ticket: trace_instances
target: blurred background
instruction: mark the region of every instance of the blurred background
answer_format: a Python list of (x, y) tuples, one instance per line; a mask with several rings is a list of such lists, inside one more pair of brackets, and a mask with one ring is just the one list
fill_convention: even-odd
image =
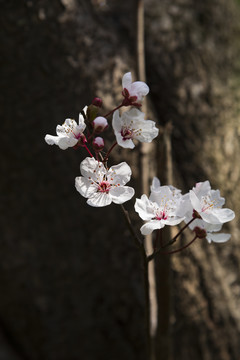
[[(145, 360), (144, 321), (144, 297), (142, 271), (140, 258), (127, 229), (118, 206), (114, 205), (101, 209), (90, 208), (75, 189), (74, 180), (80, 173), (79, 165), (87, 153), (70, 149), (62, 151), (55, 146), (49, 147), (44, 140), (45, 133), (55, 134), (55, 127), (69, 117), (77, 119), (79, 111), (96, 96), (103, 97), (105, 109), (110, 109), (119, 104), (121, 97), (121, 77), (126, 72), (131, 70), (136, 80), (136, 1), (98, 0), (8, 0), (0, 0), (1, 34), (1, 153), (1, 223), (2, 235), (0, 239), (0, 360), (121, 360)], [(157, 267), (156, 274), (158, 280), (159, 316), (167, 315), (157, 334), (158, 360), (197, 360), (238, 360), (240, 352), (240, 279), (239, 275), (240, 253), (239, 239), (240, 181), (240, 2), (236, 0), (205, 0), (198, 2), (191, 0), (145, 0), (145, 39), (147, 84), (150, 88), (148, 118), (155, 120), (162, 129), (170, 121), (172, 125), (173, 184), (186, 192), (197, 182), (209, 179), (213, 188), (219, 188), (227, 206), (236, 212), (236, 219), (224, 228), (233, 235), (227, 244), (209, 244), (205, 241), (195, 244), (187, 250), (172, 257), (161, 271)], [(114, 151), (112, 165), (126, 159), (133, 169), (137, 196), (141, 195), (139, 187), (138, 152), (122, 152)], [(155, 161), (161, 171), (160, 158), (155, 154)]]

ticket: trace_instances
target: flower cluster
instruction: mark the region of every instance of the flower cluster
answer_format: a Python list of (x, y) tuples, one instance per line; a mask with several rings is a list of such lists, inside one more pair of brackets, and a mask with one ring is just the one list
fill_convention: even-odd
[(234, 219), (235, 213), (231, 210), (227, 208), (222, 208), (225, 202), (224, 198), (220, 196), (219, 190), (212, 190), (209, 181), (197, 183), (195, 187), (186, 194), (182, 195), (180, 190), (172, 186), (160, 186), (160, 181), (154, 177), (151, 188), (151, 193), (149, 199), (146, 195), (142, 195), (141, 199), (136, 199), (135, 208), (141, 218), (147, 222), (140, 229), (143, 235), (150, 234), (153, 230), (162, 228), (166, 225), (178, 225), (183, 219), (190, 229), (194, 231), (197, 237), (201, 238), (205, 238), (210, 242), (225, 242), (230, 239), (230, 234), (218, 233), (221, 229), (223, 224)]
[[(102, 107), (102, 100), (98, 98), (94, 98), (91, 105), (85, 107), (79, 115), (79, 123), (72, 119), (66, 119), (63, 125), (58, 125), (56, 130), (57, 136), (45, 135), (45, 141), (50, 145), (58, 145), (60, 149), (65, 150), (70, 147), (76, 149), (80, 147), (84, 147), (90, 156), (83, 160), (80, 166), (80, 171), (82, 176), (76, 178), (75, 185), (78, 192), (87, 199), (88, 204), (95, 207), (102, 207), (112, 203), (121, 204), (131, 199), (134, 194), (134, 189), (124, 185), (131, 179), (131, 168), (124, 162), (114, 166), (108, 167), (107, 163), (110, 153), (116, 145), (126, 148), (134, 148), (135, 145), (133, 141), (150, 142), (158, 135), (158, 130), (153, 121), (144, 119), (144, 113), (140, 111), (141, 105), (144, 98), (149, 92), (149, 87), (142, 81), (132, 82), (132, 77), (130, 72), (124, 75), (122, 80), (123, 92), (122, 90), (123, 99), (120, 105), (107, 114), (102, 116), (99, 112)], [(116, 137), (116, 141), (106, 152), (104, 139), (99, 135), (109, 128), (107, 117), (113, 114), (113, 129)], [(130, 106), (131, 108), (124, 112), (120, 116), (118, 108)]]
[[(75, 188), (83, 197), (87, 198), (87, 204), (96, 207), (108, 206), (112, 203), (121, 204), (131, 199), (135, 192), (133, 188), (125, 185), (131, 180), (131, 170), (129, 165), (125, 162), (109, 167), (108, 162), (109, 156), (113, 149), (118, 145), (124, 148), (134, 149), (136, 141), (149, 143), (158, 136), (158, 129), (154, 121), (145, 119), (145, 114), (141, 111), (142, 101), (149, 91), (149, 87), (145, 83), (140, 81), (132, 82), (132, 77), (130, 71), (122, 77), (122, 94), (123, 98), (121, 104), (105, 115), (101, 114), (103, 102), (98, 98), (94, 98), (91, 104), (80, 111), (78, 123), (74, 120), (69, 118), (61, 125), (56, 128), (57, 136), (45, 135), (45, 141), (50, 145), (56, 144), (60, 149), (65, 150), (71, 146), (75, 149), (85, 148), (89, 155), (80, 163), (80, 176), (75, 179)], [(233, 219), (235, 215), (233, 211), (223, 207), (225, 201), (218, 190), (212, 190), (209, 181), (197, 183), (187, 194), (183, 195), (180, 190), (172, 186), (161, 186), (159, 179), (155, 177), (152, 182), (150, 196), (143, 195), (135, 201), (135, 210), (145, 222), (140, 230), (143, 235), (147, 235), (156, 230), (160, 231), (166, 225), (179, 225), (183, 220), (186, 224), (179, 234), (188, 226), (194, 233), (196, 238), (206, 238), (209, 242), (225, 242), (230, 238), (230, 234), (219, 233), (223, 224)], [(112, 115), (112, 127), (116, 140), (109, 149), (105, 149), (105, 142), (101, 134), (110, 128), (107, 118)], [(131, 107), (123, 112), (118, 112), (121, 107)]]

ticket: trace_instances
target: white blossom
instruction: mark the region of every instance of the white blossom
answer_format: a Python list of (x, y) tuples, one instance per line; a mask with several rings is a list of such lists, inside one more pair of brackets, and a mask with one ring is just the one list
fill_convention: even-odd
[(197, 183), (195, 187), (191, 190), (190, 190), (189, 194), (184, 195), (185, 205), (187, 212), (195, 210), (201, 218), (203, 220), (207, 223), (212, 224), (222, 224), (229, 221), (233, 220), (235, 216), (235, 212), (230, 209), (221, 207), (225, 204), (225, 199), (220, 196), (220, 190), (212, 190), (209, 181)]
[(132, 77), (131, 72), (127, 72), (129, 73), (125, 73), (122, 79), (123, 94), (125, 98), (129, 99), (132, 104), (136, 103), (137, 105), (141, 105), (144, 96), (146, 96), (149, 92), (149, 88), (147, 84), (141, 81), (132, 82)]
[[(58, 125), (56, 129), (57, 136), (48, 135), (48, 133), (45, 137), (45, 141), (50, 145), (54, 145), (52, 144), (58, 145), (60, 149), (64, 150), (68, 148), (68, 147), (72, 147), (74, 146), (84, 137), (83, 133), (86, 127), (86, 124), (85, 124), (83, 115), (80, 112), (79, 117), (79, 123), (77, 124), (75, 120), (69, 118), (65, 120), (65, 121), (62, 125)], [(86, 106), (83, 110), (85, 114), (86, 113), (87, 107)]]
[(134, 189), (124, 185), (130, 180), (131, 174), (131, 168), (124, 162), (106, 169), (104, 165), (93, 158), (87, 157), (82, 162), (80, 165), (81, 176), (75, 179), (75, 185), (78, 192), (87, 199), (88, 197), (87, 203), (92, 206), (97, 207), (101, 207), (106, 206), (112, 203), (121, 204), (131, 199), (134, 194)]
[(143, 235), (149, 235), (153, 230), (162, 228), (166, 225), (176, 225), (180, 223), (185, 218), (181, 216), (181, 211), (180, 211), (182, 200), (182, 196), (179, 190), (171, 186), (160, 186), (160, 181), (156, 178), (154, 178), (151, 188), (151, 193), (149, 199), (146, 195), (142, 195), (141, 199), (136, 199), (135, 205), (135, 209), (138, 213), (141, 218), (147, 222), (142, 226), (140, 230)]
[(157, 136), (159, 131), (156, 127), (154, 121), (148, 120), (144, 120), (144, 113), (136, 108), (132, 108), (125, 112), (120, 116), (118, 110), (113, 113), (113, 119), (112, 123), (117, 142), (121, 146), (125, 148), (131, 148), (131, 149), (135, 147), (133, 140), (135, 139), (141, 142), (145, 142), (149, 143)]

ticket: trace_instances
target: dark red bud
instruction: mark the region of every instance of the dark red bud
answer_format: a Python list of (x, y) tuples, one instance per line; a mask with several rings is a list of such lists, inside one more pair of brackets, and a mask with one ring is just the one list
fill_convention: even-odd
[(206, 238), (207, 234), (206, 230), (202, 228), (198, 227), (195, 227), (193, 230), (195, 233), (197, 237), (201, 239)]
[(95, 97), (92, 102), (92, 104), (98, 107), (102, 107), (102, 104), (103, 102), (101, 98)]

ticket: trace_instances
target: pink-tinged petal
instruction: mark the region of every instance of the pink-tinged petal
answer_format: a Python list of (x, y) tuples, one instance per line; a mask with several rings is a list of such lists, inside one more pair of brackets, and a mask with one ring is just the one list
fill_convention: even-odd
[(147, 235), (151, 234), (154, 230), (163, 228), (166, 225), (161, 222), (163, 221), (156, 220), (152, 220), (150, 221), (149, 221), (140, 228), (142, 235)]
[(134, 206), (135, 210), (144, 221), (145, 219), (145, 221), (153, 219), (155, 216), (155, 211), (153, 203), (149, 201), (148, 197), (146, 195), (142, 195), (140, 200), (137, 198)]
[(122, 85), (123, 89), (125, 88), (129, 88), (127, 87), (130, 86), (132, 82), (132, 79), (131, 72), (127, 72), (129, 73), (125, 73), (123, 76), (122, 81)]
[(199, 199), (196, 195), (191, 189), (189, 192), (189, 196), (191, 203), (193, 207), (193, 209), (194, 209), (199, 212), (201, 212), (201, 204)]
[(99, 193), (95, 193), (92, 197), (87, 200), (87, 204), (94, 207), (103, 207), (111, 204), (112, 200), (112, 199), (109, 193), (105, 193), (97, 192)]
[(129, 200), (133, 197), (135, 192), (133, 188), (126, 186), (118, 186), (120, 187), (111, 188), (110, 192), (108, 193), (111, 195), (112, 199), (113, 202), (117, 204), (121, 204)]
[(93, 194), (97, 192), (97, 185), (94, 183), (93, 183), (86, 178), (82, 177), (76, 177), (75, 181), (75, 185), (76, 189), (83, 197), (88, 198), (92, 196), (93, 196)]
[(225, 223), (234, 219), (235, 217), (235, 212), (230, 209), (227, 208), (223, 209), (213, 209), (212, 214), (218, 219), (220, 223)]
[(109, 169), (108, 174), (109, 174), (108, 178), (112, 176), (113, 174), (113, 182), (111, 183), (118, 185), (116, 184), (124, 185), (130, 180), (132, 172), (130, 167), (129, 166), (126, 162), (122, 162), (122, 163), (113, 166)]
[(223, 243), (229, 240), (231, 236), (230, 234), (220, 233), (221, 234), (216, 234), (208, 233), (206, 237), (206, 238), (210, 244), (212, 241), (218, 243)]
[(80, 169), (81, 173), (84, 177), (93, 179), (95, 181), (100, 180), (101, 182), (104, 175), (105, 175), (107, 171), (102, 163), (93, 158), (87, 157), (82, 161), (80, 165)]

